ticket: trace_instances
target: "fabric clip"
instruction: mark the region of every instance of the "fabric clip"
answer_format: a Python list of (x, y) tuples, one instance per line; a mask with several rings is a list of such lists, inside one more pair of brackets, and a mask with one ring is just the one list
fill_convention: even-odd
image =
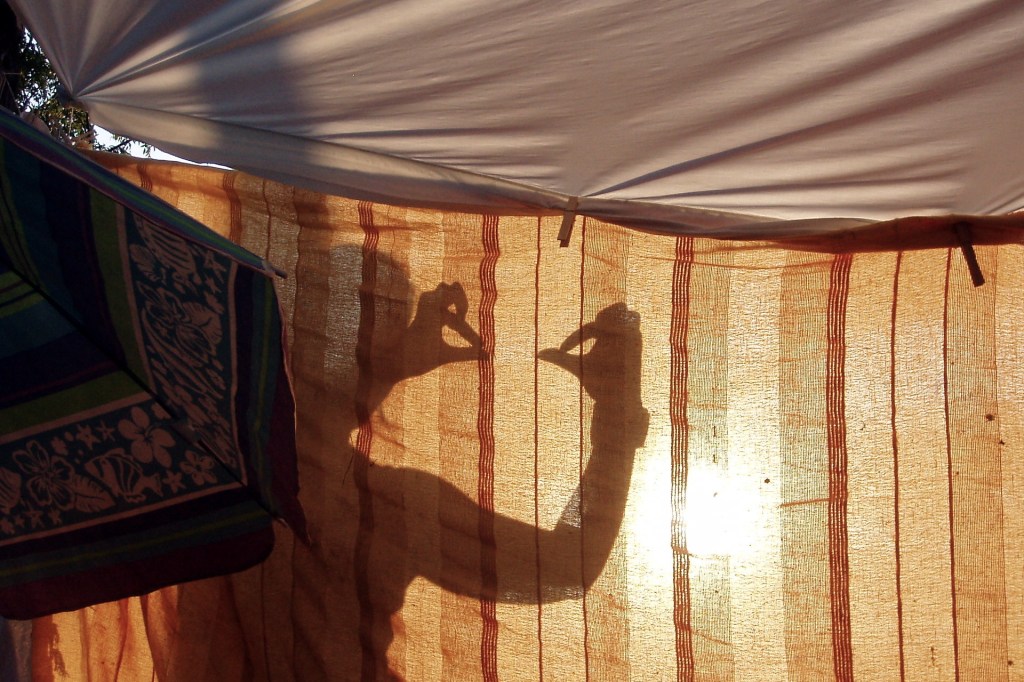
[(574, 225), (579, 198), (574, 196), (569, 198), (568, 205), (564, 213), (560, 229), (558, 235), (558, 240), (563, 248), (568, 246)]
[(974, 287), (979, 287), (985, 283), (985, 279), (981, 270), (972, 242), (971, 225), (965, 221), (961, 221), (954, 224), (953, 228), (955, 232), (967, 265)]

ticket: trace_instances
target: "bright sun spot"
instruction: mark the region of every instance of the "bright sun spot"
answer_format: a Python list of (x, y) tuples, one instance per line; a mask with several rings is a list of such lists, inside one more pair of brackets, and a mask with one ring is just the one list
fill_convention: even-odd
[[(729, 556), (745, 560), (755, 545), (757, 520), (750, 507), (756, 500), (749, 499), (743, 486), (746, 480), (737, 478), (725, 467), (709, 462), (692, 462), (688, 468), (685, 502), (680, 519), (684, 525), (686, 550), (696, 557)], [(637, 464), (629, 511), (629, 528), (632, 551), (642, 571), (652, 574), (671, 571), (673, 503), (671, 485), (670, 438), (663, 438), (658, 448), (649, 450)]]
[(747, 535), (744, 531), (738, 512), (739, 501), (727, 471), (713, 464), (698, 463), (690, 466), (687, 477), (686, 511), (686, 538), (688, 550), (697, 556), (734, 555), (746, 546)]

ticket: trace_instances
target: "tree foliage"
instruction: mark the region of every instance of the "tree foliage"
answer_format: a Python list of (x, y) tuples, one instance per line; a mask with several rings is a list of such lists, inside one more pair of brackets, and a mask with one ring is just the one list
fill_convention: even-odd
[(41, 121), (55, 138), (72, 145), (119, 153), (131, 153), (133, 146), (148, 157), (151, 146), (114, 134), (111, 144), (103, 144), (97, 141), (96, 130), (87, 112), (70, 101), (59, 79), (39, 45), (26, 29), (19, 27), (13, 15), (1, 16), (11, 11), (6, 6), (0, 9), (0, 39), (4, 44), (2, 48), (3, 78), (0, 103), (18, 113)]

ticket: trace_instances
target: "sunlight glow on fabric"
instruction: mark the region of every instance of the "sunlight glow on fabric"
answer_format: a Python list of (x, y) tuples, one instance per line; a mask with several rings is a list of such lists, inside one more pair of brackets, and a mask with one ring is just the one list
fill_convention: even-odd
[[(918, 247), (941, 232), (935, 223), (910, 221), (851, 245), (850, 234), (819, 240), (810, 249), (641, 234), (587, 217), (564, 249), (556, 240), (562, 217), (479, 216), (391, 206), (312, 194), (245, 174), (102, 156), (119, 174), (192, 211), (290, 274), (278, 283), (289, 329), (299, 416), (303, 500), (318, 542), (306, 549), (282, 532), (275, 551), (259, 569), (40, 619), (33, 624), (33, 674), (43, 679), (105, 680), (117, 660), (123, 680), (359, 679), (532, 680), (616, 679), (781, 680), (1008, 679), (1024, 657), (1024, 327), (1024, 256), (1017, 233), (992, 233), (976, 254), (989, 283), (976, 290), (957, 250)], [(363, 299), (373, 304), (374, 369), (393, 356), (402, 381), (379, 374), (368, 448), (374, 463), (359, 472), (367, 487), (358, 489), (350, 446), (359, 444), (354, 402)], [(466, 328), (493, 333), (494, 355), (433, 365), (467, 340), (438, 318), (455, 281), (463, 287)], [(496, 524), (489, 564), (482, 562), (481, 519)], [(581, 382), (577, 329), (591, 331)], [(493, 502), (494, 517), (479, 513), (481, 497)]]
[[(693, 556), (703, 558), (729, 556), (748, 561), (757, 542), (756, 516), (744, 514), (743, 496), (739, 494), (733, 477), (719, 467), (696, 463), (690, 466), (687, 475), (685, 520), (686, 550)], [(671, 541), (671, 506), (667, 502), (671, 497), (671, 477), (667, 472), (671, 439), (667, 432), (659, 437), (655, 447), (638, 461), (631, 498), (626, 530), (637, 567), (645, 582), (660, 582), (663, 575), (667, 584), (671, 586), (671, 553), (666, 551)]]
[(670, 439), (663, 436), (658, 439), (656, 447), (643, 450), (638, 455), (623, 534), (628, 540), (630, 548), (631, 581), (638, 581), (645, 588), (634, 591), (640, 601), (649, 607), (663, 606), (662, 601), (666, 594), (671, 594), (672, 579), (671, 526), (671, 478), (668, 474)]
[(753, 529), (737, 512), (741, 505), (730, 477), (718, 468), (705, 465), (696, 465), (689, 468), (686, 502), (686, 528), (687, 546), (690, 553), (701, 557), (729, 555), (736, 557), (744, 554), (753, 544)]

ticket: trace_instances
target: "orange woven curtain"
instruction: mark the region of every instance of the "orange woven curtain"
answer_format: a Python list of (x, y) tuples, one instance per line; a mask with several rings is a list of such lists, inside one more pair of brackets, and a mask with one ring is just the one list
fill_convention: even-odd
[[(302, 493), (314, 541), (307, 547), (282, 528), (271, 558), (250, 571), (34, 621), (31, 664), (39, 680), (549, 680), (1006, 679), (1024, 666), (1024, 254), (1016, 244), (977, 248), (986, 286), (974, 289), (959, 249), (949, 248), (871, 251), (879, 245), (835, 240), (784, 246), (650, 235), (580, 218), (567, 249), (556, 242), (560, 219), (458, 214), (352, 202), (220, 170), (107, 158), (111, 167), (288, 271), (279, 284), (289, 323)], [(886, 234), (889, 246), (913, 243), (911, 228)]]

